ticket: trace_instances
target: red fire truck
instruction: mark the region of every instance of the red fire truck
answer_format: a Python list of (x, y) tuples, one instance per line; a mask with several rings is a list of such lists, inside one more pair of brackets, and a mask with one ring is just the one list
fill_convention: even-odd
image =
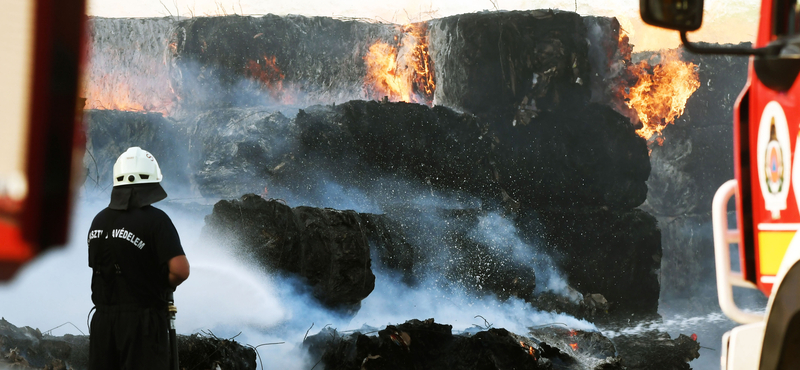
[[(735, 179), (728, 181), (717, 190), (712, 206), (718, 299), (723, 312), (731, 319), (742, 324), (722, 336), (721, 369), (800, 369), (800, 263), (800, 175), (800, 84), (794, 83), (800, 71), (800, 4), (795, 0), (762, 0), (758, 33), (754, 48), (733, 48), (702, 46), (688, 42), (686, 32), (700, 29), (703, 13), (703, 0), (639, 0), (642, 19), (648, 24), (680, 31), (683, 44), (687, 50), (697, 53), (742, 55), (750, 56), (747, 84), (733, 107)], [(766, 314), (759, 314), (740, 309), (734, 301), (733, 286), (757, 289), (769, 297)], [(728, 202), (735, 195), (736, 229), (728, 227)], [(738, 246), (739, 271), (732, 271), (730, 245)]]
[(65, 244), (75, 179), (79, 179), (84, 137), (81, 133), (82, 103), (78, 101), (78, 74), (81, 61), (85, 19), (84, 0), (25, 0), (4, 3), (0, 19), (0, 43), (3, 53), (0, 63), (0, 109), (3, 113), (3, 121), (0, 125), (0, 283), (10, 279), (22, 265), (50, 246)]

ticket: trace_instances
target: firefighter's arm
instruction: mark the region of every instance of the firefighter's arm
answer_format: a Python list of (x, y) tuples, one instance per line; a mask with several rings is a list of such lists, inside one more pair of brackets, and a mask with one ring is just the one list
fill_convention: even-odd
[(172, 258), (168, 261), (169, 274), (168, 276), (169, 282), (172, 287), (176, 287), (180, 284), (187, 279), (190, 273), (190, 266), (188, 260), (185, 255), (180, 255)]

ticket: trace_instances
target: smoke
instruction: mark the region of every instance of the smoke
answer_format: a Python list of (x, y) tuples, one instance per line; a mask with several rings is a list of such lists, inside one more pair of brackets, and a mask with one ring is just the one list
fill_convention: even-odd
[(498, 213), (494, 212), (485, 216), (481, 216), (478, 226), (470, 232), (470, 236), (483, 243), (492, 246), (506, 246), (500, 250), (496, 250), (497, 253), (504, 253), (509, 249), (514, 260), (527, 266), (536, 273), (537, 284), (536, 292), (550, 291), (568, 297), (572, 295), (560, 269), (556, 266), (551, 258), (535, 244), (529, 244), (522, 240), (516, 227), (510, 220)]
[[(344, 333), (366, 327), (380, 328), (388, 324), (397, 324), (413, 318), (434, 318), (438, 322), (452, 325), (456, 332), (474, 330), (490, 326), (524, 334), (528, 327), (553, 323), (562, 323), (577, 329), (594, 330), (593, 324), (564, 315), (538, 312), (521, 299), (500, 300), (490, 295), (476, 296), (461, 287), (450, 285), (443, 288), (436, 281), (444, 278), (432, 273), (413, 287), (405, 284), (399, 276), (380, 268), (376, 269), (376, 290), (362, 302), (361, 310), (353, 317), (340, 316), (321, 307), (297, 282), (268, 273), (246, 256), (220, 248), (201, 236), (204, 212), (196, 212), (174, 203), (155, 204), (170, 215), (180, 235), (191, 266), (191, 277), (176, 290), (175, 297), (178, 310), (176, 326), (179, 334), (204, 333), (222, 338), (235, 338), (238, 342), (255, 346), (266, 343), (282, 343), (257, 348), (261, 358), (268, 358), (271, 366), (287, 369), (309, 368), (301, 342), (308, 331), (311, 336), (328, 325)], [(103, 196), (80, 199), (74, 212), (69, 245), (50, 252), (26, 266), (13, 281), (0, 286), (0, 315), (16, 326), (30, 326), (46, 331), (67, 322), (74, 323), (52, 330), (53, 335), (88, 333), (87, 316), (92, 305), (90, 298), (91, 272), (87, 265), (86, 233), (93, 218), (107, 203)], [(513, 232), (513, 227), (498, 215), (490, 215), (482, 219), (474, 233), (475, 238), (498, 238), (487, 234), (488, 229), (500, 226), (499, 233)], [(523, 245), (515, 245), (517, 257), (524, 259)], [(347, 192), (333, 186), (325, 189), (326, 193)], [(502, 242), (522, 243), (516, 239)]]

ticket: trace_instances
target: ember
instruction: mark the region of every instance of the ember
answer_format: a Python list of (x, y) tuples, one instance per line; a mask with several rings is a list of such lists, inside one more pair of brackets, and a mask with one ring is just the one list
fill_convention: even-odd
[(431, 106), (435, 88), (434, 75), (432, 60), (428, 52), (427, 25), (423, 24), (409, 24), (402, 27), (403, 34), (400, 42), (396, 47), (382, 41), (377, 41), (369, 48), (369, 52), (364, 58), (367, 68), (367, 75), (365, 79), (366, 88), (373, 97), (379, 99), (385, 96), (392, 101), (400, 101), (420, 103)]
[(268, 57), (264, 54), (261, 59), (255, 61), (253, 60), (248, 60), (244, 72), (245, 76), (249, 78), (260, 82), (262, 89), (265, 88), (269, 90), (270, 94), (273, 98), (279, 98), (282, 92), (284, 76), (277, 64), (275, 56)]

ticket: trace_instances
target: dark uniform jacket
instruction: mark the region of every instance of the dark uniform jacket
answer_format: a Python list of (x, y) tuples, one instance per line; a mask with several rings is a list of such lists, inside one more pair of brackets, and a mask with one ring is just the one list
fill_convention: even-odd
[(169, 217), (161, 210), (149, 205), (139, 208), (134, 208), (123, 211), (107, 208), (100, 212), (93, 221), (88, 235), (89, 253), (89, 265), (94, 271), (92, 282), (92, 301), (98, 307), (116, 305), (134, 305), (144, 307), (166, 307), (165, 294), (169, 288), (168, 279), (168, 262), (171, 258), (184, 254), (177, 231)]

